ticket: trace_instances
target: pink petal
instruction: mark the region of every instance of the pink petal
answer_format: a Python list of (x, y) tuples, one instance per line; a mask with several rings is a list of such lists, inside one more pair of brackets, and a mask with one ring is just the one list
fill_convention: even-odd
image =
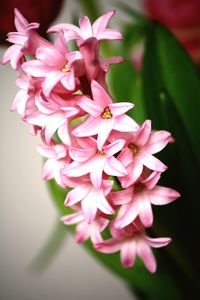
[(114, 212), (113, 208), (112, 208), (103, 194), (102, 191), (98, 191), (98, 193), (94, 194), (96, 200), (96, 204), (100, 211), (101, 210), (103, 213), (108, 214), (113, 214)]
[(71, 206), (85, 198), (89, 192), (89, 190), (88, 186), (84, 185), (81, 185), (80, 183), (80, 185), (76, 187), (67, 194), (64, 204), (66, 206)]
[(21, 51), (15, 51), (10, 59), (10, 63), (12, 67), (12, 68), (16, 70), (18, 67), (19, 63), (22, 63), (23, 59), (23, 55)]
[(110, 118), (112, 119), (101, 119), (101, 121), (99, 125), (99, 129), (98, 133), (97, 144), (98, 149), (101, 150), (105, 143), (108, 138), (109, 135), (113, 128), (114, 123), (114, 119)]
[(104, 71), (105, 72), (107, 73), (109, 69), (110, 65), (111, 64), (115, 64), (122, 63), (124, 61), (123, 57), (119, 56), (120, 57), (109, 57), (101, 59), (101, 66)]
[(154, 256), (150, 248), (145, 242), (146, 241), (140, 241), (138, 242), (137, 249), (137, 253), (140, 258), (141, 258), (149, 272), (154, 273), (156, 270), (156, 261)]
[(127, 188), (128, 187), (137, 181), (140, 176), (141, 175), (143, 170), (143, 166), (141, 162), (135, 159), (126, 167), (128, 174), (128, 175), (119, 179), (121, 183), (123, 188)]
[(72, 134), (79, 137), (90, 136), (97, 134), (99, 130), (99, 125), (100, 127), (99, 121), (101, 121), (101, 118), (99, 118), (89, 117), (79, 125), (72, 131)]
[(100, 231), (102, 231), (100, 227), (99, 229), (99, 225), (98, 227), (96, 224), (100, 225), (97, 223), (97, 219), (96, 221), (95, 219), (92, 225), (90, 225), (90, 233), (91, 241), (93, 244), (93, 245), (97, 243), (102, 242), (103, 240), (101, 236)]
[(176, 191), (170, 188), (160, 186), (156, 185), (150, 192), (149, 190), (149, 197), (152, 204), (157, 205), (164, 205), (170, 203), (180, 197), (180, 194)]
[(22, 68), (25, 72), (35, 77), (44, 77), (52, 71), (52, 68), (50, 66), (44, 65), (41, 61), (37, 60), (33, 60), (23, 63)]
[(123, 149), (122, 150), (118, 156), (117, 159), (122, 162), (125, 167), (126, 167), (131, 163), (133, 159), (133, 155), (129, 148), (127, 147), (126, 147)]
[[(21, 46), (15, 45), (13, 45), (9, 47), (5, 52), (1, 61), (2, 64), (7, 64), (11, 58), (12, 58), (15, 53), (16, 52), (20, 52)], [(20, 55), (22, 55), (21, 53)]]
[(103, 193), (106, 197), (111, 191), (113, 186), (113, 181), (111, 180), (102, 180), (102, 185), (101, 187), (103, 191)]
[(66, 158), (67, 154), (67, 150), (65, 146), (61, 144), (57, 144), (53, 147), (55, 154), (55, 156), (57, 160), (64, 158)]
[(166, 131), (162, 130), (160, 131), (155, 131), (151, 133), (150, 137), (146, 146), (146, 150), (152, 154), (156, 153), (160, 151), (170, 142), (172, 138), (170, 133)]
[(123, 147), (125, 143), (125, 141), (121, 139), (119, 139), (115, 141), (108, 145), (104, 147), (106, 154), (107, 157), (110, 157), (119, 152)]
[(127, 175), (127, 171), (126, 170), (120, 162), (113, 156), (109, 158), (108, 157), (104, 168), (104, 170), (107, 175), (116, 176), (123, 176)]
[(133, 195), (133, 189), (131, 186), (130, 188), (123, 190), (115, 192), (112, 192), (110, 196), (111, 196), (112, 201), (114, 205), (121, 205), (126, 204), (132, 201)]
[(72, 24), (64, 23), (60, 23), (62, 24), (55, 25), (49, 28), (47, 32), (49, 33), (53, 32), (64, 31), (73, 31), (78, 34), (76, 35), (79, 36), (81, 35), (81, 33), (80, 29), (76, 26)]
[(51, 114), (58, 110), (58, 108), (56, 104), (48, 101), (48, 99), (44, 98), (43, 94), (38, 92), (35, 96), (35, 104), (40, 112), (46, 114)]
[(15, 97), (11, 107), (11, 111), (15, 111), (17, 110), (19, 114), (23, 117), (25, 117), (25, 113), (27, 104), (27, 102), (29, 99), (29, 97), (26, 91), (22, 90), (19, 90)]
[[(79, 35), (77, 32), (73, 31), (68, 30), (70, 31), (64, 31), (64, 36), (66, 41), (75, 40), (73, 39), (79, 40), (81, 35), (81, 32)], [(78, 26), (77, 28), (79, 29)], [(55, 27), (57, 27), (56, 25)]]
[(71, 158), (75, 161), (80, 162), (84, 162), (86, 161), (94, 155), (96, 151), (94, 150), (96, 149), (79, 149), (74, 147), (70, 147), (69, 150), (69, 154)]
[(109, 104), (109, 107), (114, 117), (119, 116), (123, 114), (134, 107), (134, 104), (127, 102), (119, 102), (121, 103), (117, 103)]
[(154, 170), (160, 172), (164, 172), (167, 168), (167, 166), (165, 165), (159, 160), (155, 157), (144, 150), (141, 149), (140, 152), (140, 156), (138, 156), (138, 159), (147, 167), (152, 170)]
[(141, 180), (142, 184), (143, 182), (147, 188), (148, 189), (150, 190), (153, 189), (159, 180), (161, 176), (161, 173), (156, 171), (153, 171), (148, 177), (142, 180), (141, 178)]
[(75, 79), (73, 70), (70, 71), (66, 73), (63, 74), (66, 75), (61, 78), (61, 82), (66, 89), (70, 91), (73, 91), (75, 88)]
[(98, 34), (98, 40), (119, 40), (123, 39), (123, 37), (121, 33), (116, 30), (112, 29), (105, 29), (104, 31)]
[(24, 32), (26, 29), (28, 25), (28, 22), (24, 17), (19, 11), (17, 8), (14, 9), (15, 19), (14, 21), (16, 29), (20, 32)]
[(58, 185), (59, 185), (64, 188), (66, 188), (65, 182), (62, 174), (61, 171), (64, 167), (64, 163), (62, 161), (58, 161), (55, 159), (51, 159), (46, 160), (45, 165), (44, 163), (42, 174), (42, 178), (45, 180), (49, 180), (54, 178)]
[(21, 46), (21, 50), (25, 50), (24, 49), (25, 44), (28, 42), (28, 36), (25, 34), (21, 32), (10, 32), (7, 34), (8, 38), (7, 40), (11, 43), (16, 44)]
[(123, 114), (115, 118), (115, 123), (113, 129), (117, 130), (121, 132), (133, 132), (138, 130), (139, 129), (139, 125), (130, 117), (127, 115)]
[(97, 251), (104, 253), (114, 253), (120, 250), (121, 246), (121, 242), (112, 238), (110, 239), (109, 239), (105, 241), (98, 243), (95, 244), (94, 247)]
[(93, 222), (96, 216), (97, 210), (96, 202), (94, 196), (95, 196), (93, 192), (89, 192), (86, 197), (82, 200), (81, 205), (84, 216), (87, 223), (90, 224)]
[(95, 102), (97, 102), (103, 109), (108, 106), (108, 105), (112, 103), (112, 101), (111, 99), (104, 89), (94, 80), (92, 80), (91, 86), (93, 98)]
[(131, 242), (124, 243), (121, 248), (121, 251), (120, 256), (122, 264), (125, 268), (129, 268), (133, 266), (135, 261), (136, 255), (136, 245), (135, 241), (131, 241)]
[(77, 102), (77, 103), (83, 110), (91, 115), (91, 116), (96, 117), (101, 115), (102, 111), (102, 109), (100, 105), (87, 97), (84, 97)]
[(151, 122), (150, 120), (146, 120), (142, 126), (137, 136), (136, 141), (137, 146), (142, 146), (146, 144), (149, 138), (151, 131)]
[(71, 144), (71, 139), (68, 128), (68, 124), (66, 123), (63, 125), (59, 128), (58, 127), (58, 132), (57, 132), (59, 137), (64, 144), (70, 146)]
[(68, 66), (69, 68), (73, 67), (74, 63), (78, 60), (83, 60), (83, 58), (82, 54), (78, 51), (72, 51), (74, 52), (70, 52), (65, 55), (66, 58), (68, 62)]
[(97, 36), (98, 34), (105, 30), (105, 28), (106, 28), (109, 21), (115, 13), (115, 10), (112, 10), (107, 13), (101, 16), (94, 22), (92, 26), (94, 34), (94, 36), (98, 37)]
[(76, 243), (82, 243), (87, 240), (89, 239), (90, 235), (89, 229), (89, 225), (84, 221), (84, 222), (79, 223), (76, 228), (76, 230), (75, 239)]
[(137, 216), (139, 211), (138, 203), (137, 199), (136, 199), (131, 202), (127, 204), (122, 205), (119, 210), (118, 214), (115, 220), (115, 225), (117, 228), (121, 228), (125, 227), (133, 222)]
[(63, 54), (57, 50), (55, 49), (57, 48), (51, 47), (42, 46), (38, 48), (36, 53), (36, 57), (46, 65), (50, 66), (51, 67), (61, 68), (65, 65), (66, 61), (66, 60)]
[(99, 52), (99, 45), (96, 39), (97, 38), (91, 37), (85, 41), (79, 46), (81, 53), (83, 56), (85, 62), (85, 67), (86, 75), (90, 82), (94, 79), (96, 79), (102, 72), (101, 67), (100, 69)]
[(151, 238), (146, 236), (145, 238), (150, 246), (155, 248), (159, 248), (167, 246), (171, 241), (171, 238), (166, 237), (156, 238)]
[(141, 221), (145, 227), (151, 227), (153, 223), (153, 215), (150, 200), (148, 198), (147, 194), (144, 192), (140, 193), (138, 193), (139, 208), (139, 216)]
[(90, 173), (90, 172), (92, 168), (94, 163), (92, 158), (85, 163), (73, 162), (64, 169), (66, 170), (63, 170), (63, 173), (71, 177), (79, 177), (86, 174)]
[(86, 39), (93, 36), (92, 28), (89, 18), (86, 16), (85, 16), (81, 18), (80, 21), (80, 26), (81, 34), (84, 39)]
[(84, 218), (81, 212), (77, 212), (79, 213), (75, 213), (67, 215), (61, 217), (60, 219), (65, 225), (69, 225), (76, 224), (84, 220)]
[(105, 163), (105, 157), (100, 155), (98, 155), (93, 162), (93, 165), (90, 172), (90, 178), (92, 183), (96, 189), (100, 189), (102, 181), (102, 175)]
[(51, 91), (54, 87), (65, 75), (66, 74), (60, 71), (50, 71), (52, 72), (48, 73), (44, 81), (43, 88), (44, 94), (48, 96), (49, 95)]

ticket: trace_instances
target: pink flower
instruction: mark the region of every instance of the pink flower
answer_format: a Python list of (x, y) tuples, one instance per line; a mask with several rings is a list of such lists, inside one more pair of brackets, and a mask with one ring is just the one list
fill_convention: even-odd
[(65, 34), (65, 37), (67, 41), (74, 39), (76, 39), (79, 45), (84, 41), (92, 37), (94, 37), (98, 40), (117, 40), (122, 39), (122, 35), (117, 31), (112, 29), (108, 29), (106, 28), (109, 21), (115, 13), (115, 9), (105, 14), (100, 17), (91, 25), (89, 18), (85, 16), (80, 20), (80, 28), (74, 25), (66, 23), (61, 24), (52, 26), (48, 31), (49, 32), (57, 32), (63, 30)]
[[(76, 102), (78, 98), (83, 96), (75, 95), (70, 97), (71, 101), (62, 101), (62, 107), (57, 103), (52, 104), (45, 101), (40, 97), (38, 97), (37, 104), (41, 111), (32, 112), (23, 119), (29, 124), (39, 126), (44, 130), (46, 142), (49, 143), (54, 133), (57, 131), (58, 135), (64, 144), (71, 145), (71, 135), (69, 125), (70, 121), (74, 118), (78, 116), (80, 111), (76, 106)], [(59, 96), (55, 97), (59, 99)]]
[(17, 31), (18, 32), (12, 32), (8, 33), (8, 40), (9, 42), (15, 44), (10, 47), (7, 50), (4, 55), (2, 60), (2, 64), (7, 64), (10, 60), (11, 66), (15, 69), (19, 68), (18, 67), (19, 63), (21, 63), (25, 54), (35, 54), (37, 48), (44, 45), (48, 47), (52, 44), (51, 43), (41, 37), (35, 30), (39, 27), (39, 23), (30, 23), (30, 25), (27, 21), (16, 8), (15, 11), (15, 24)]
[(93, 222), (96, 216), (98, 208), (102, 213), (109, 214), (115, 213), (113, 209), (106, 198), (106, 197), (110, 192), (112, 188), (113, 182), (114, 181), (106, 180), (102, 180), (101, 186), (100, 189), (97, 189), (92, 185), (90, 180), (81, 178), (77, 183), (77, 185), (73, 190), (68, 193), (65, 201), (65, 205), (68, 206), (72, 206), (80, 201), (81, 201), (81, 205), (84, 217), (86, 221), (90, 224)]
[(62, 172), (63, 168), (71, 162), (71, 160), (68, 154), (67, 149), (65, 145), (61, 144), (52, 143), (52, 145), (43, 144), (38, 146), (38, 152), (43, 156), (47, 158), (48, 158), (45, 162), (42, 173), (42, 178), (45, 180), (55, 179), (58, 185), (59, 185), (64, 188), (68, 187), (66, 186), (71, 186), (71, 182), (69, 178), (67, 178), (67, 176), (62, 174)]
[(81, 137), (90, 136), (98, 134), (97, 141), (98, 149), (102, 149), (103, 146), (112, 130), (116, 130), (122, 132), (131, 132), (136, 131), (139, 127), (135, 121), (124, 113), (135, 106), (131, 103), (127, 102), (113, 103), (112, 100), (106, 92), (96, 81), (92, 81), (91, 88), (92, 90), (93, 100), (87, 98), (81, 99), (77, 104), (86, 112), (90, 115), (87, 119), (71, 132), (76, 136)]
[(167, 245), (171, 242), (171, 239), (167, 237), (157, 238), (151, 238), (146, 235), (141, 225), (138, 226), (138, 221), (137, 223), (133, 223), (123, 229), (119, 229), (115, 227), (115, 223), (113, 221), (110, 226), (110, 230), (113, 238), (100, 242), (96, 243), (94, 246), (97, 251), (105, 253), (114, 253), (120, 251), (120, 256), (122, 264), (126, 269), (134, 266), (136, 256), (140, 257), (140, 258), (144, 263), (149, 272), (154, 273), (156, 270), (156, 261), (151, 249), (151, 247), (158, 248), (163, 247)]
[(89, 224), (85, 221), (83, 213), (79, 210), (78, 212), (61, 217), (61, 220), (64, 224), (69, 225), (77, 224), (75, 238), (77, 243), (82, 243), (90, 238), (93, 243), (97, 243), (102, 241), (102, 238), (100, 232), (104, 231), (104, 230), (107, 226), (109, 224), (109, 220), (105, 219), (105, 218), (100, 216), (96, 217), (93, 223)]
[(83, 138), (82, 143), (82, 149), (71, 147), (69, 149), (69, 154), (74, 161), (67, 167), (65, 168), (64, 173), (72, 177), (80, 177), (86, 174), (90, 174), (90, 179), (92, 183), (96, 189), (100, 189), (102, 182), (102, 176), (104, 171), (107, 175), (116, 176), (123, 176), (127, 174), (126, 170), (120, 162), (116, 159), (114, 155), (119, 152), (122, 148), (124, 144), (124, 140), (117, 140), (114, 142), (103, 147), (102, 150), (98, 150), (97, 144), (95, 138)]
[[(69, 52), (66, 43), (61, 32), (57, 37), (56, 41), (54, 46), (49, 47), (45, 46), (39, 47), (36, 52), (36, 60), (32, 60), (25, 62), (22, 66), (23, 70), (32, 76), (37, 77), (45, 77), (43, 86), (44, 94), (48, 95), (57, 83), (61, 82), (64, 87), (69, 91), (74, 91), (76, 86), (75, 72), (74, 68), (77, 60), (79, 64), (82, 59), (82, 56), (79, 51)], [(79, 65), (79, 70), (81, 67)]]
[(122, 186), (125, 188), (129, 186), (135, 182), (141, 175), (143, 170), (143, 166), (145, 166), (151, 170), (159, 172), (163, 172), (167, 168), (162, 162), (152, 155), (162, 150), (167, 144), (173, 140), (170, 133), (164, 130), (160, 131), (151, 131), (151, 121), (147, 120), (136, 133), (131, 134), (128, 136), (127, 134), (126, 141), (127, 139), (126, 145), (117, 158), (121, 161), (128, 172), (128, 175), (120, 179)]
[(170, 203), (180, 197), (180, 194), (173, 189), (157, 185), (156, 184), (160, 177), (160, 173), (154, 172), (145, 179), (138, 182), (134, 185), (124, 190), (116, 192), (111, 192), (111, 198), (114, 205), (122, 205), (119, 209), (118, 214), (115, 220), (115, 226), (119, 228), (125, 227), (130, 224), (139, 216), (141, 222), (143, 223), (144, 227), (151, 227), (153, 223), (153, 215), (152, 211), (151, 204), (158, 205), (164, 205)]

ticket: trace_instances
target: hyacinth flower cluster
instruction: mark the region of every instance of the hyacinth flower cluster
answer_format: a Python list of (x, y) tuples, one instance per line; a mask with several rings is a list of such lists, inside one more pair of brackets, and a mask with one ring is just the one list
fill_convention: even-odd
[[(87, 17), (80, 18), (80, 27), (66, 23), (53, 26), (47, 31), (54, 36), (54, 42), (47, 41), (37, 33), (38, 23), (29, 23), (15, 8), (15, 24), (17, 32), (8, 33), (8, 39), (13, 45), (7, 49), (2, 60), (3, 65), (9, 62), (18, 73), (17, 84), (20, 88), (12, 104), (12, 111), (18, 111), (23, 121), (30, 125), (30, 131), (33, 135), (40, 134), (42, 143), (38, 146), (39, 153), (46, 158), (42, 174), (44, 180), (54, 179), (58, 185), (65, 189), (70, 188), (63, 205), (71, 208), (73, 212), (60, 218), (65, 225), (76, 225), (75, 240), (80, 243), (90, 239), (96, 251), (107, 253), (120, 252), (121, 262), (125, 268), (133, 267), (137, 255), (143, 262), (147, 269), (152, 273), (156, 271), (156, 262), (151, 248), (163, 247), (170, 243), (171, 239), (167, 237), (152, 238), (148, 236), (145, 230), (153, 225), (153, 218), (152, 205), (165, 205), (175, 200), (180, 196), (178, 192), (170, 188), (157, 185), (161, 175), (168, 167), (154, 156), (169, 143), (174, 142), (171, 134), (165, 130), (155, 131), (151, 129), (151, 120), (146, 120), (143, 124), (139, 124), (125, 113), (135, 106), (129, 102), (115, 102), (109, 93), (106, 81), (106, 75), (111, 65), (123, 62), (123, 57), (110, 57), (104, 58), (100, 56), (100, 44), (102, 40), (119, 40), (123, 37), (118, 31), (107, 28), (108, 23), (114, 14), (114, 9), (100, 17), (92, 24)], [(76, 42), (77, 51), (70, 51), (71, 40)], [(102, 232), (109, 231), (110, 238), (104, 240)]]

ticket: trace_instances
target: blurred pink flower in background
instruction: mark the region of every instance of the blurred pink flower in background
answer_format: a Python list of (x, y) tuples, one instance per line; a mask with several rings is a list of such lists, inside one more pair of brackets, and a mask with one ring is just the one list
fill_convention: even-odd
[(169, 29), (173, 32), (178, 39), (186, 49), (194, 61), (200, 66), (200, 0), (162, 0), (164, 1), (157, 0), (145, 0), (144, 3), (144, 9), (146, 13), (151, 19), (159, 21)]

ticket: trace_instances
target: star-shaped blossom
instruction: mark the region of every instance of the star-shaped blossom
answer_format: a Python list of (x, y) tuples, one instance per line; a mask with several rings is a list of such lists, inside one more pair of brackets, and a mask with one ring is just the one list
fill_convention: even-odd
[(75, 239), (77, 243), (82, 243), (90, 238), (93, 243), (97, 243), (102, 241), (102, 238), (100, 233), (106, 228), (109, 223), (109, 220), (101, 216), (97, 216), (94, 221), (90, 224), (86, 221), (85, 222), (84, 216), (81, 210), (76, 208), (77, 212), (70, 214), (61, 217), (61, 221), (66, 225), (72, 225), (77, 224), (75, 234)]
[(65, 34), (65, 37), (67, 41), (69, 40), (76, 39), (79, 45), (84, 41), (92, 37), (94, 37), (98, 40), (117, 40), (122, 39), (122, 35), (117, 30), (109, 29), (106, 28), (108, 24), (108, 23), (115, 13), (115, 10), (112, 10), (107, 13), (101, 16), (92, 24), (91, 23), (88, 17), (86, 16), (80, 19), (80, 28), (74, 25), (66, 23), (64, 23), (57, 25), (52, 26), (48, 31), (49, 32), (57, 32), (63, 30)]
[(69, 176), (74, 177), (80, 177), (86, 174), (90, 174), (90, 179), (92, 183), (96, 189), (100, 189), (102, 182), (102, 176), (104, 171), (107, 175), (116, 176), (123, 176), (127, 174), (126, 170), (120, 162), (116, 159), (114, 155), (122, 149), (124, 144), (124, 140), (117, 140), (114, 142), (103, 147), (102, 150), (98, 150), (97, 143), (94, 138), (85, 138), (83, 142), (82, 148), (78, 148), (72, 147), (69, 148), (69, 154), (74, 161), (62, 171)]
[(133, 107), (133, 104), (128, 102), (113, 103), (112, 99), (110, 97), (107, 93), (97, 82), (93, 80), (91, 85), (93, 100), (88, 98), (80, 99), (77, 104), (82, 108), (82, 110), (88, 113), (89, 117), (77, 127), (72, 132), (75, 136), (80, 137), (90, 136), (98, 134), (97, 141), (98, 149), (101, 150), (112, 130), (116, 130), (122, 132), (132, 132), (138, 130), (139, 128), (138, 124), (131, 118), (124, 113)]
[(42, 174), (42, 178), (45, 180), (55, 179), (58, 185), (64, 188), (69, 187), (73, 184), (71, 180), (67, 176), (62, 173), (63, 168), (71, 162), (71, 158), (69, 157), (67, 148), (65, 145), (61, 144), (57, 144), (53, 141), (50, 146), (45, 143), (37, 146), (37, 148), (39, 153), (47, 159), (44, 164)]
[(105, 253), (114, 253), (120, 251), (120, 256), (122, 264), (125, 268), (132, 268), (135, 262), (136, 256), (140, 257), (140, 258), (144, 263), (149, 272), (154, 273), (156, 270), (156, 261), (151, 249), (151, 247), (156, 248), (167, 246), (171, 241), (171, 239), (167, 237), (155, 238), (151, 238), (146, 235), (141, 225), (138, 226), (138, 222), (133, 223), (126, 227), (121, 229), (115, 227), (115, 221), (113, 221), (110, 226), (110, 231), (112, 235), (112, 238), (101, 242), (96, 243), (94, 246), (97, 251)]
[(137, 132), (132, 134), (127, 134), (125, 138), (127, 142), (125, 146), (117, 158), (123, 163), (129, 174), (123, 178), (119, 179), (123, 187), (125, 188), (136, 182), (142, 173), (144, 165), (151, 170), (159, 172), (164, 172), (167, 168), (162, 162), (152, 155), (162, 150), (168, 143), (173, 141), (171, 134), (167, 131), (163, 130), (159, 131), (151, 131), (151, 120), (146, 120)]
[(84, 181), (81, 177), (81, 179), (77, 181), (77, 185), (75, 186), (73, 190), (68, 193), (65, 201), (65, 205), (68, 206), (72, 206), (77, 203), (81, 201), (81, 205), (85, 220), (90, 224), (93, 222), (96, 216), (98, 210), (106, 214), (110, 214), (115, 213), (113, 209), (106, 198), (106, 197), (110, 192), (112, 188), (113, 182), (114, 181), (108, 180), (102, 180), (101, 186), (100, 189), (96, 189), (92, 184), (90, 180), (86, 179)]
[[(28, 124), (39, 126), (44, 131), (46, 142), (50, 143), (52, 137), (57, 130), (57, 132), (59, 137), (63, 143), (67, 145), (71, 145), (71, 129), (69, 125), (70, 121), (79, 116), (80, 111), (76, 104), (77, 99), (83, 96), (75, 95), (70, 97), (71, 101), (61, 101), (62, 105), (58, 102), (58, 103), (55, 102), (52, 104), (42, 100), (40, 96), (37, 103), (40, 109), (27, 115), (24, 119)], [(60, 97), (55, 97), (58, 98)]]
[(180, 197), (180, 194), (174, 190), (170, 188), (157, 185), (157, 183), (160, 177), (160, 173), (152, 172), (147, 178), (136, 183), (130, 187), (124, 190), (116, 192), (111, 192), (111, 198), (114, 205), (118, 205), (122, 206), (119, 209), (118, 214), (115, 220), (115, 226), (119, 228), (125, 227), (130, 224), (139, 216), (141, 222), (143, 223), (144, 227), (151, 227), (153, 223), (153, 214), (151, 204), (158, 205), (165, 205), (175, 200)]
[(17, 69), (19, 65), (22, 61), (23, 56), (26, 54), (35, 54), (37, 48), (44, 45), (48, 47), (52, 44), (46, 40), (39, 35), (35, 30), (39, 27), (39, 23), (28, 23), (28, 22), (19, 11), (20, 10), (16, 9), (14, 10), (15, 14), (15, 26), (17, 30), (17, 32), (12, 32), (8, 33), (8, 38), (7, 40), (15, 45), (10, 46), (5, 53), (2, 60), (2, 64), (7, 64), (10, 60), (11, 66), (15, 69)]
[(43, 77), (44, 79), (43, 90), (45, 95), (49, 95), (51, 91), (59, 81), (68, 91), (74, 91), (76, 86), (75, 69), (76, 62), (78, 64), (77, 69), (81, 69), (81, 66), (79, 64), (81, 64), (82, 56), (80, 52), (78, 51), (71, 52), (69, 51), (64, 38), (62, 32), (57, 36), (54, 46), (49, 47), (43, 46), (38, 48), (36, 52), (36, 60), (30, 60), (26, 62), (22, 65), (23, 70), (32, 76), (37, 77)]

